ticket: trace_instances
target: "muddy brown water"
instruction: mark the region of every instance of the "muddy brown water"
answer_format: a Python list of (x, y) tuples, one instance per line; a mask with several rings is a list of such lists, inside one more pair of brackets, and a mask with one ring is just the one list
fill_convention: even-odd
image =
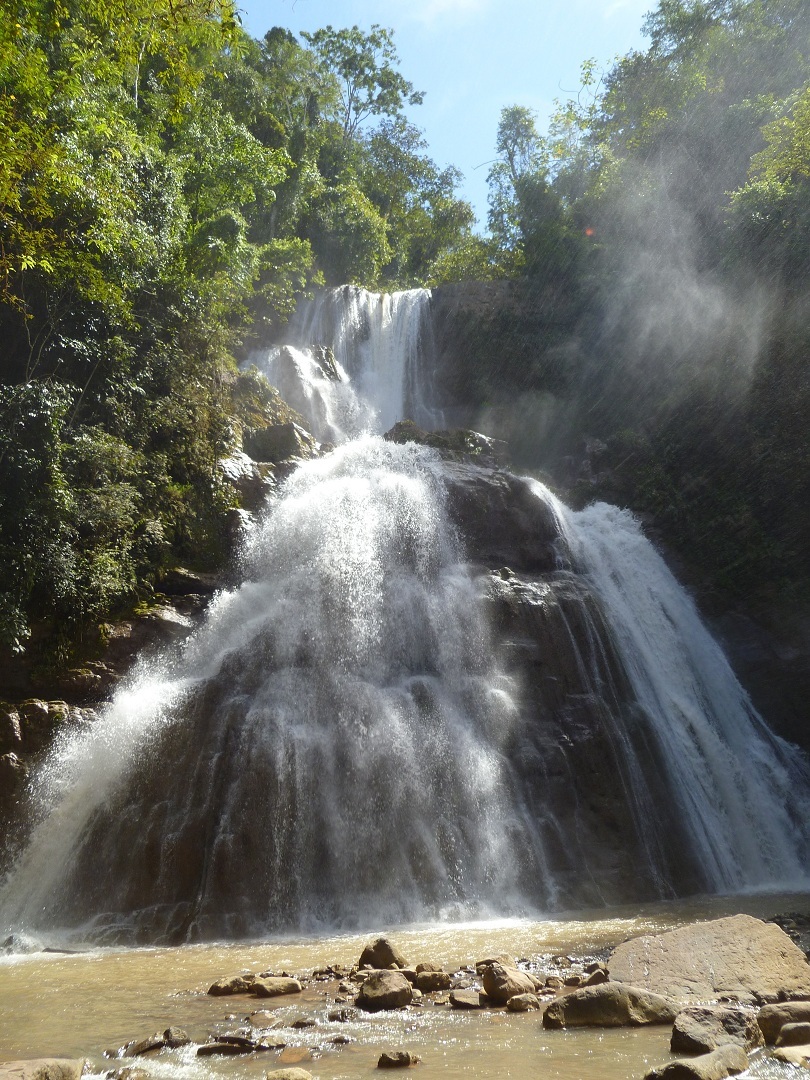
[[(297, 1064), (323, 1080), (359, 1080), (380, 1074), (375, 1066), (381, 1051), (407, 1049), (422, 1058), (416, 1075), (423, 1078), (541, 1077), (545, 1080), (625, 1080), (642, 1077), (652, 1066), (669, 1061), (669, 1027), (608, 1030), (545, 1031), (537, 1013), (509, 1014), (504, 1011), (460, 1012), (426, 998), (423, 1006), (339, 1022), (327, 1020), (338, 995), (336, 982), (313, 983), (299, 996), (261, 1001), (246, 996), (210, 997), (205, 991), (216, 978), (240, 972), (271, 970), (305, 976), (326, 964), (355, 964), (363, 946), (376, 932), (362, 934), (188, 946), (160, 949), (90, 950), (71, 955), (44, 952), (0, 958), (0, 1060), (47, 1056), (83, 1057), (97, 1074), (132, 1065), (143, 1069), (156, 1080), (251, 1080), (282, 1066)], [(796, 895), (702, 900), (650, 906), (642, 910), (592, 913), (546, 921), (513, 921), (406, 928), (387, 933), (413, 963), (431, 959), (454, 971), (490, 953), (507, 952), (552, 972), (551, 955), (564, 954), (580, 959), (604, 956), (608, 948), (629, 937), (668, 930), (689, 921), (742, 912), (766, 918), (778, 911), (810, 911), (810, 897)], [(195, 1049), (214, 1032), (238, 1031), (249, 1013), (267, 1008), (277, 1023), (271, 1035), (287, 1049), (227, 1058), (197, 1058)], [(110, 1059), (104, 1053), (172, 1025), (185, 1028), (194, 1045), (138, 1058)], [(748, 1076), (786, 1079), (802, 1073), (755, 1054)], [(312, 1027), (291, 1027), (302, 1016), (316, 1021)], [(351, 1042), (334, 1044), (335, 1036), (348, 1036)]]

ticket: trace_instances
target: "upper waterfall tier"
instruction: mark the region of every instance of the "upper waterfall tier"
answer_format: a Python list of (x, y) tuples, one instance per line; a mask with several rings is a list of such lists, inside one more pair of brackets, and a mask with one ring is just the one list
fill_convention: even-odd
[(390, 294), (374, 294), (355, 286), (320, 291), (314, 299), (302, 302), (283, 335), (285, 343), (255, 352), (250, 358), (289, 403), (304, 416), (317, 438), (337, 444), (364, 433), (382, 433), (406, 416), (427, 429), (442, 426), (441, 412), (433, 406), (433, 344), (429, 314), (430, 292), (421, 288)]

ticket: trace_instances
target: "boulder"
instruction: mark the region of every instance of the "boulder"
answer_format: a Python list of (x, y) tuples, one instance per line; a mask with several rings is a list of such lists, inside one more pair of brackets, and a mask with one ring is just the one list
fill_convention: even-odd
[(788, 1046), (801, 1046), (810, 1044), (810, 1023), (806, 1022), (800, 1023), (789, 1023), (784, 1025), (780, 1031), (776, 1041), (777, 1047)]
[(733, 1043), (747, 1050), (763, 1045), (764, 1041), (754, 1014), (743, 1010), (717, 1006), (691, 1006), (678, 1013), (674, 1023), (670, 1046), (672, 1053), (692, 1053), (701, 1054), (710, 1052), (722, 1045)]
[(251, 429), (245, 432), (243, 438), (244, 451), (257, 462), (279, 462), (294, 458), (309, 458), (317, 455), (317, 443), (312, 435), (294, 422)]
[(258, 997), (265, 998), (300, 993), (303, 988), (301, 982), (291, 977), (256, 977), (250, 987), (250, 993)]
[(84, 1061), (75, 1059), (59, 1058), (39, 1058), (8, 1061), (0, 1063), (0, 1080), (80, 1080), (84, 1066)]
[(766, 1043), (770, 1045), (775, 1044), (782, 1028), (787, 1024), (810, 1022), (810, 1001), (796, 1001), (765, 1005), (757, 1014), (757, 1021)]
[(799, 1045), (797, 1046), (785, 1046), (779, 1047), (773, 1051), (773, 1057), (777, 1060), (797, 1067), (810, 1068), (810, 1045)]
[(362, 952), (358, 964), (359, 968), (367, 965), (375, 969), (389, 969), (394, 965), (398, 968), (407, 968), (407, 961), (400, 951), (387, 938), (381, 937), (365, 947)]
[(474, 460), (477, 464), (492, 467), (509, 464), (509, 450), (506, 442), (469, 429), (454, 429), (429, 432), (419, 428), (414, 421), (407, 419), (398, 422), (382, 437), (388, 441), (399, 443), (413, 442), (433, 447), (439, 451), (446, 460)]
[(726, 997), (743, 1001), (764, 1003), (792, 997), (810, 997), (810, 970), (804, 954), (779, 927), (744, 914), (707, 922), (691, 924), (660, 935), (640, 937), (618, 945), (608, 961), (611, 977), (662, 994), (683, 999), (705, 1000)]
[(377, 1064), (377, 1068), (402, 1068), (411, 1066), (419, 1063), (420, 1058), (413, 1054), (407, 1051), (398, 1051), (391, 1053), (385, 1052), (381, 1054)]
[(582, 985), (587, 986), (598, 985), (603, 983), (609, 981), (609, 973), (602, 967), (598, 967), (594, 970), (585, 974), (582, 980)]
[(291, 1068), (283, 1068), (265, 1073), (265, 1080), (313, 1080), (312, 1073), (299, 1068), (293, 1067)]
[(417, 973), (415, 983), (418, 990), (424, 993), (428, 992), (443, 991), (449, 990), (452, 985), (452, 979), (449, 973), (438, 970), (432, 971), (422, 971)]
[(744, 1050), (737, 1045), (727, 1044), (707, 1054), (690, 1059), (680, 1059), (654, 1069), (647, 1073), (644, 1080), (723, 1080), (727, 1077), (744, 1072), (748, 1067), (748, 1059)]
[(495, 964), (499, 964), (509, 968), (517, 968), (517, 962), (515, 958), (508, 954), (495, 954), (491, 956), (475, 962), (475, 969), (478, 974), (481, 974), (485, 968)]
[(187, 1033), (181, 1028), (172, 1026), (166, 1029), (163, 1033), (165, 1044), (169, 1048), (178, 1048), (190, 1044), (191, 1040)]
[(557, 1028), (579, 1026), (598, 1026), (609, 1027), (672, 1023), (679, 1010), (673, 1001), (644, 989), (617, 982), (609, 982), (597, 986), (580, 988), (549, 1003), (543, 1017), (544, 1028)]
[(483, 969), (482, 978), (485, 993), (494, 1002), (500, 1004), (506, 1004), (511, 997), (521, 994), (533, 994), (536, 988), (535, 980), (531, 976), (515, 967), (508, 967), (499, 963), (493, 963)]
[(526, 1012), (540, 1009), (540, 1002), (536, 995), (531, 993), (524, 993), (511, 996), (506, 1003), (507, 1010), (511, 1012)]
[(198, 1047), (196, 1053), (198, 1057), (219, 1056), (234, 1056), (252, 1053), (258, 1049), (266, 1049), (248, 1040), (238, 1041), (221, 1037)]
[(207, 994), (214, 996), (221, 996), (251, 993), (253, 985), (256, 981), (256, 976), (239, 974), (218, 980), (208, 988)]
[(226, 458), (220, 459), (217, 463), (218, 470), (228, 484), (232, 486), (238, 494), (240, 505), (249, 511), (258, 511), (263, 508), (269, 496), (276, 488), (273, 465), (268, 462), (257, 463), (242, 451), (236, 451)]
[(155, 1033), (155, 1034), (139, 1040), (135, 1040), (129, 1043), (119, 1052), (121, 1056), (141, 1056), (161, 1050), (167, 1045), (162, 1033)]
[(482, 1009), (486, 1007), (485, 1003), (481, 999), (481, 995), (478, 990), (468, 989), (460, 989), (451, 991), (449, 998), (450, 1005), (454, 1008), (459, 1009)]
[(402, 1008), (410, 1003), (413, 997), (413, 991), (410, 983), (400, 971), (379, 970), (373, 972), (364, 982), (356, 999), (356, 1005), (366, 1011), (372, 1012)]

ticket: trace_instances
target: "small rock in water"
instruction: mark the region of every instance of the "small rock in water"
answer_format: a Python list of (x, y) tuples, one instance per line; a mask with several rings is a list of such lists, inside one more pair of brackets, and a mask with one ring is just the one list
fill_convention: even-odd
[(536, 986), (534, 978), (514, 967), (508, 967), (499, 963), (493, 963), (483, 969), (482, 977), (485, 992), (490, 999), (499, 1004), (505, 1004), (512, 997), (519, 994), (534, 993)]
[(776, 1047), (787, 1046), (804, 1046), (810, 1044), (810, 1023), (806, 1022), (788, 1023), (783, 1026), (780, 1031), (776, 1041)]
[(753, 1012), (724, 1007), (702, 1006), (690, 1006), (678, 1013), (674, 1023), (670, 1046), (672, 1053), (709, 1053), (723, 1044), (734, 1043), (749, 1051), (763, 1044), (763, 1038)]
[(403, 1068), (415, 1065), (421, 1061), (419, 1057), (406, 1051), (399, 1051), (392, 1053), (383, 1052), (380, 1057), (377, 1064), (377, 1068)]
[(810, 1022), (810, 1001), (793, 1001), (767, 1005), (760, 1009), (757, 1015), (757, 1022), (767, 1044), (773, 1045), (776, 1041), (781, 1030), (786, 1024), (795, 1023)]
[(680, 1059), (652, 1070), (646, 1074), (644, 1080), (724, 1080), (728, 1077), (744, 1072), (748, 1067), (748, 1058), (744, 1050), (739, 1045), (727, 1044), (709, 1053), (690, 1059)]
[(609, 979), (608, 971), (603, 968), (598, 968), (595, 970), (586, 974), (584, 978), (581, 981), (581, 985), (586, 986), (598, 985), (607, 982)]
[(312, 1055), (308, 1049), (300, 1047), (286, 1047), (279, 1056), (279, 1060), (286, 1064), (296, 1064), (303, 1061), (311, 1060)]
[(415, 987), (423, 993), (450, 990), (452, 983), (452, 977), (447, 973), (440, 970), (425, 970), (421, 971), (417, 971)]
[(166, 1047), (174, 1049), (190, 1044), (191, 1040), (187, 1033), (182, 1029), (178, 1027), (169, 1027), (163, 1032), (163, 1036)]
[(296, 1068), (284, 1068), (272, 1071), (265, 1073), (265, 1080), (314, 1080), (312, 1074), (304, 1069)]
[(451, 1006), (456, 1009), (484, 1009), (485, 1005), (478, 990), (466, 989), (460, 989), (451, 991), (449, 997), (449, 1001)]
[(256, 976), (239, 974), (218, 980), (208, 988), (207, 994), (214, 996), (222, 996), (235, 994), (252, 993), (252, 987), (256, 980)]
[(250, 988), (250, 992), (257, 997), (271, 997), (280, 996), (302, 992), (303, 988), (301, 983), (296, 979), (289, 977), (273, 977), (269, 978), (256, 978)]
[(515, 958), (507, 954), (498, 954), (476, 961), (475, 966), (475, 970), (478, 975), (482, 974), (484, 969), (495, 964), (499, 964), (508, 968), (516, 968), (517, 964)]
[[(263, 1028), (284, 1026), (274, 1012), (267, 1010), (261, 1010), (250, 1014), (245, 1021), (255, 1027)], [(227, 1019), (233, 1019), (232, 1016)]]
[(350, 1007), (330, 1011), (327, 1019), (331, 1022), (339, 1022), (341, 1023), (350, 1022), (356, 1019), (358, 1014), (356, 1009)]
[(118, 1056), (140, 1056), (163, 1049), (166, 1044), (166, 1042), (162, 1033), (156, 1033), (154, 1035), (129, 1043), (118, 1052)]
[(506, 1005), (507, 1010), (511, 1012), (526, 1012), (540, 1009), (540, 1003), (537, 997), (531, 993), (520, 994), (515, 995), (507, 1000)]

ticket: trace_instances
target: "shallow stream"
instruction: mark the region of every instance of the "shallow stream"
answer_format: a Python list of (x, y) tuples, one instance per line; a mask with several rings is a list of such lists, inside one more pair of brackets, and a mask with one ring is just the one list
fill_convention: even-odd
[[(84, 1057), (99, 1074), (126, 1065), (142, 1068), (156, 1080), (249, 1080), (286, 1065), (300, 1065), (322, 1080), (359, 1080), (377, 1075), (376, 1063), (383, 1050), (406, 1049), (420, 1056), (419, 1078), (542, 1077), (546, 1080), (639, 1080), (652, 1066), (668, 1061), (669, 1027), (610, 1030), (545, 1031), (538, 1013), (510, 1014), (502, 1010), (459, 1012), (426, 996), (422, 1006), (340, 1022), (327, 1020), (337, 995), (336, 982), (313, 983), (296, 998), (210, 997), (206, 992), (210, 983), (225, 975), (270, 970), (305, 976), (329, 964), (355, 964), (362, 948), (376, 933), (370, 933), (156, 949), (98, 950), (75, 953), (41, 952), (0, 958), (0, 1060), (47, 1056)], [(537, 921), (442, 924), (398, 930), (388, 934), (413, 964), (430, 959), (454, 971), (491, 953), (506, 952), (553, 972), (552, 956), (564, 953), (574, 958), (603, 957), (609, 948), (628, 937), (668, 930), (688, 921), (744, 912), (765, 918), (779, 911), (808, 910), (809, 896), (711, 898)], [(234, 1032), (243, 1027), (246, 1016), (261, 1009), (269, 1009), (278, 1024), (271, 1034), (285, 1049), (225, 1058), (197, 1058), (195, 1049), (213, 1032)], [(109, 1059), (104, 1053), (172, 1025), (184, 1028), (195, 1044), (138, 1058)], [(796, 1077), (796, 1070), (755, 1055), (748, 1076), (776, 1078)], [(290, 1026), (304, 1016), (317, 1022), (300, 1029)], [(351, 1041), (335, 1045), (335, 1036), (347, 1036)]]

